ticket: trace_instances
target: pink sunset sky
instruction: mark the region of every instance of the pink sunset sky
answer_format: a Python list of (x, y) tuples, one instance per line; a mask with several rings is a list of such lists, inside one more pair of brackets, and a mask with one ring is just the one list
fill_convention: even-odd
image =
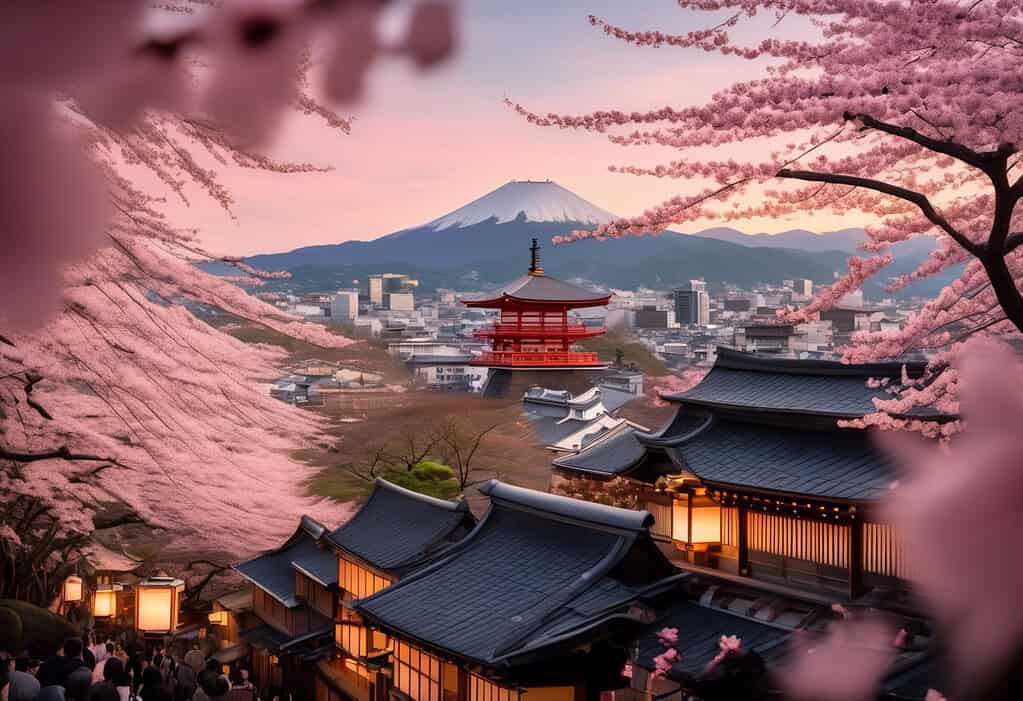
[[(398, 59), (381, 62), (372, 72), (366, 100), (342, 112), (356, 117), (351, 136), (333, 132), (312, 118), (294, 117), (285, 124), (271, 152), (277, 158), (333, 166), (332, 173), (291, 175), (229, 170), (222, 175), (237, 201), (234, 221), (203, 197), (193, 197), (190, 208), (175, 207), (178, 222), (199, 228), (207, 246), (229, 255), (281, 251), (307, 245), (373, 238), (431, 220), (513, 179), (552, 179), (599, 206), (623, 216), (635, 215), (662, 200), (698, 185), (608, 173), (608, 164), (636, 163), (650, 165), (671, 161), (676, 154), (662, 148), (624, 148), (610, 144), (602, 135), (536, 128), (501, 104), (505, 96), (537, 111), (583, 112), (609, 108), (644, 109), (700, 103), (729, 82), (764, 74), (763, 65), (691, 50), (633, 47), (607, 36), (586, 21), (590, 12), (625, 27), (678, 33), (717, 23), (718, 15), (686, 13), (670, 0), (625, 3), (608, 0), (469, 0), (462, 5), (462, 47), (455, 60), (436, 72), (422, 75)], [(824, 215), (808, 220), (758, 220), (737, 225), (744, 230), (775, 232), (796, 228), (825, 231), (858, 224)], [(808, 30), (790, 22), (774, 28), (774, 17), (762, 17), (737, 32), (753, 43), (765, 34), (792, 36)], [(402, 16), (390, 18), (397, 27)]]

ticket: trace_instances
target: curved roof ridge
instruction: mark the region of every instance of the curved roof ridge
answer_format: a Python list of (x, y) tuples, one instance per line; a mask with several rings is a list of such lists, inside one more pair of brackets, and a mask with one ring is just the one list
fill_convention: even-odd
[(632, 510), (590, 502), (519, 487), (492, 479), (480, 486), (480, 492), (491, 498), (491, 502), (529, 510), (540, 515), (547, 514), (588, 525), (637, 532), (645, 530), (655, 521), (651, 513), (645, 510)]
[(438, 498), (411, 490), (378, 477), (374, 481), (374, 490), (370, 497), (371, 498), (376, 494), (378, 489), (386, 489), (396, 493), (404, 497), (416, 500), (428, 505), (451, 511), (468, 511), (469, 507), (465, 500), (451, 501)]
[[(652, 446), (677, 446), (683, 444), (709, 430), (715, 422), (715, 417), (712, 413), (707, 415), (699, 425), (678, 435), (669, 434), (670, 428), (676, 424), (674, 420), (660, 432), (655, 434), (650, 433), (636, 432), (636, 438), (640, 443)], [(680, 408), (679, 412), (685, 410)]]
[(490, 658), (495, 661), (512, 652), (532, 635), (548, 623), (551, 617), (583, 593), (593, 587), (628, 554), (635, 541), (635, 533), (625, 536), (620, 536), (604, 557), (587, 570), (581, 573), (571, 585), (551, 602), (545, 612), (535, 620), (527, 620), (509, 632), (494, 648)]
[(466, 501), (453, 502), (418, 493), (378, 478), (369, 497), (359, 510), (342, 526), (326, 535), (325, 539), (333, 547), (347, 556), (384, 572), (394, 572), (414, 566), (444, 550), (443, 545), (460, 526), (474, 522)]
[[(924, 373), (927, 363), (923, 361), (895, 361), (855, 364), (832, 360), (768, 357), (721, 346), (717, 348), (717, 358), (712, 369), (719, 368), (781, 374), (807, 375), (845, 376), (901, 379), (903, 367), (910, 377), (918, 377)], [(675, 396), (684, 396), (684, 392)]]
[(302, 530), (315, 539), (319, 540), (327, 530), (327, 527), (310, 516), (303, 514), (300, 520), (300, 526)]

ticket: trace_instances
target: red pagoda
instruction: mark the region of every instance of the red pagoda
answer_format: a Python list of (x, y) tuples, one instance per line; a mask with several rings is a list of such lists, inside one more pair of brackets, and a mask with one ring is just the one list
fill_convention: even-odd
[(569, 322), (568, 311), (573, 309), (608, 305), (611, 296), (548, 277), (539, 263), (539, 247), (534, 237), (531, 248), (531, 265), (527, 274), (513, 281), (495, 292), (464, 303), (470, 307), (501, 309), (500, 319), (494, 325), (475, 331), (475, 337), (490, 339), (492, 349), (473, 360), (473, 364), (509, 370), (568, 370), (604, 368), (596, 352), (575, 352), (570, 349), (574, 342), (603, 334), (607, 330)]

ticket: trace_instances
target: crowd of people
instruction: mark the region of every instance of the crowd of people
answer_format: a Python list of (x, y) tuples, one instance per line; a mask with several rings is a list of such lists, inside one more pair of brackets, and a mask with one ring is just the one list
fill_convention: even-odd
[(147, 648), (142, 643), (110, 638), (97, 643), (88, 634), (82, 638), (70, 638), (43, 660), (24, 655), (13, 657), (0, 654), (0, 701), (260, 701), (291, 701), (291, 696), (277, 689), (269, 689), (262, 697), (249, 678), (248, 669), (235, 665), (229, 672), (216, 660), (206, 657), (197, 644), (179, 659), (157, 644)]

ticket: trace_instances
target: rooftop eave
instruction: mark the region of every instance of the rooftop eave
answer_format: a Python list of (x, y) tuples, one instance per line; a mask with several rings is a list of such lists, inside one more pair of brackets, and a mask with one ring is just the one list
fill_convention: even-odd
[(481, 308), (499, 308), (507, 304), (531, 306), (535, 305), (575, 308), (584, 308), (598, 306), (606, 306), (613, 295), (609, 294), (604, 296), (587, 299), (573, 300), (543, 300), (518, 297), (504, 293), (502, 295), (485, 299), (473, 300), (462, 300), (463, 304), (468, 307)]

